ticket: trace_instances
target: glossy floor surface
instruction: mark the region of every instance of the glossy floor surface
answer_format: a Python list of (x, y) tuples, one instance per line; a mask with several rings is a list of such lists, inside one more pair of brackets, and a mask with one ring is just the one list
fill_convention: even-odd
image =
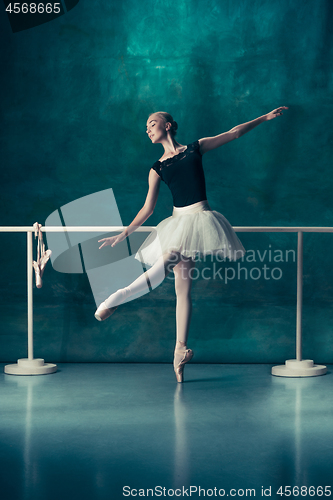
[(1, 465), (0, 500), (60, 499), (89, 500), (143, 497), (190, 497), (194, 498), (232, 496), (237, 498), (253, 496), (262, 497), (262, 487), (273, 498), (286, 498), (277, 494), (279, 487), (304, 487), (302, 498), (327, 498), (319, 489), (314, 493), (309, 487), (332, 486), (333, 454), (333, 384), (332, 367), (328, 367), (328, 374), (319, 377), (290, 379), (270, 376), (270, 365), (188, 365), (185, 370), (185, 384), (177, 384), (170, 364), (59, 364), (57, 373), (40, 376), (15, 376), (2, 373), (0, 377), (1, 433)]

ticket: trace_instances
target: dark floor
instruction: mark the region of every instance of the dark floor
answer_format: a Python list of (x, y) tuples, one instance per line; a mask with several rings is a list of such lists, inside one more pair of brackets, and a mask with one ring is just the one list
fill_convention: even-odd
[(253, 488), (252, 496), (262, 497), (262, 490), (271, 487), (271, 498), (286, 498), (277, 494), (278, 487), (295, 486), (308, 488), (298, 498), (326, 498), (308, 487), (331, 486), (333, 473), (333, 384), (332, 367), (328, 367), (328, 374), (318, 377), (290, 379), (270, 376), (270, 365), (187, 365), (185, 372), (185, 384), (177, 384), (170, 364), (59, 364), (57, 373), (39, 376), (23, 376), (4, 375), (2, 363), (0, 368), (1, 444), (0, 500), (75, 499), (82, 500), (115, 499), (153, 496), (165, 498), (173, 496), (200, 498), (205, 496), (251, 496), (244, 490)]

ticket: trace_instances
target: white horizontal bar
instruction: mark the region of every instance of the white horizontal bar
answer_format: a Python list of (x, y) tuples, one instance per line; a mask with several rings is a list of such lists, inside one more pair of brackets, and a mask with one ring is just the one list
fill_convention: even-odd
[[(233, 226), (233, 229), (237, 232), (296, 232), (300, 231), (307, 232), (326, 232), (328, 233), (333, 232), (333, 227), (307, 227), (295, 226), (291, 227), (277, 226)], [(41, 227), (42, 232), (113, 232), (122, 231), (129, 226), (68, 226), (64, 227), (56, 226)], [(31, 226), (0, 226), (0, 232), (33, 232), (36, 230)], [(156, 226), (140, 226), (134, 232), (150, 232), (156, 228)]]
[(30, 226), (26, 227), (27, 226), (3, 226), (1, 227), (0, 228), (0, 232), (27, 232), (34, 231), (34, 228)]
[[(48, 226), (40, 228), (44, 233), (51, 232), (62, 232), (60, 231), (69, 232), (106, 232), (104, 233), (111, 232), (119, 232), (127, 229), (127, 226), (69, 226), (63, 227)], [(139, 226), (134, 232), (145, 232), (149, 231), (150, 232), (156, 228), (152, 226)]]
[[(56, 226), (47, 226), (40, 229), (44, 232), (105, 232), (122, 231), (128, 227), (126, 226), (68, 226), (64, 227)], [(15, 226), (11, 227), (7, 226), (0, 227), (0, 232), (33, 232), (36, 230), (30, 226), (27, 227), (23, 226)], [(141, 232), (152, 231), (156, 227), (150, 226), (140, 226), (135, 230)]]
[(233, 229), (237, 232), (296, 232), (300, 231), (305, 232), (326, 232), (328, 233), (333, 232), (333, 227), (304, 227), (298, 226), (292, 227), (274, 226), (276, 227), (265, 226), (259, 227), (261, 226), (233, 226)]

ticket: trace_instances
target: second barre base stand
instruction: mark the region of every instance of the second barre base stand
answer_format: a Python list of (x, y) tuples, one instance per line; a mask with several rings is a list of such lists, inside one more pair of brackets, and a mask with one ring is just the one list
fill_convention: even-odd
[(278, 376), (291, 377), (299, 377), (318, 376), (326, 374), (327, 370), (327, 367), (323, 365), (314, 365), (314, 362), (311, 360), (303, 360), (299, 361), (295, 359), (290, 360), (286, 360), (285, 365), (278, 366), (274, 366), (271, 371), (272, 375)]

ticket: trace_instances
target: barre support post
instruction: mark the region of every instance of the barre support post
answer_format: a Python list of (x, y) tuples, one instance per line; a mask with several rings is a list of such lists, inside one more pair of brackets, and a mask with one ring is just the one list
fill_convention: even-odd
[(284, 377), (304, 377), (324, 375), (327, 371), (327, 367), (323, 365), (314, 365), (313, 360), (302, 360), (302, 303), (303, 281), (303, 231), (299, 229), (298, 234), (297, 259), (297, 306), (296, 329), (296, 359), (286, 361), (285, 365), (273, 366), (271, 371), (272, 375)]
[(28, 231), (27, 234), (27, 284), (28, 312), (27, 310), (28, 318), (28, 360), (31, 361), (33, 360), (33, 268), (32, 263), (33, 259), (32, 238), (32, 232)]
[(27, 232), (27, 302), (28, 334), (28, 358), (19, 359), (16, 364), (8, 365), (4, 366), (4, 371), (6, 374), (17, 375), (39, 375), (52, 373), (57, 371), (57, 365), (48, 363), (44, 363), (44, 359), (39, 358), (35, 359), (33, 357), (33, 268), (32, 264), (33, 260), (33, 246), (32, 229)]

